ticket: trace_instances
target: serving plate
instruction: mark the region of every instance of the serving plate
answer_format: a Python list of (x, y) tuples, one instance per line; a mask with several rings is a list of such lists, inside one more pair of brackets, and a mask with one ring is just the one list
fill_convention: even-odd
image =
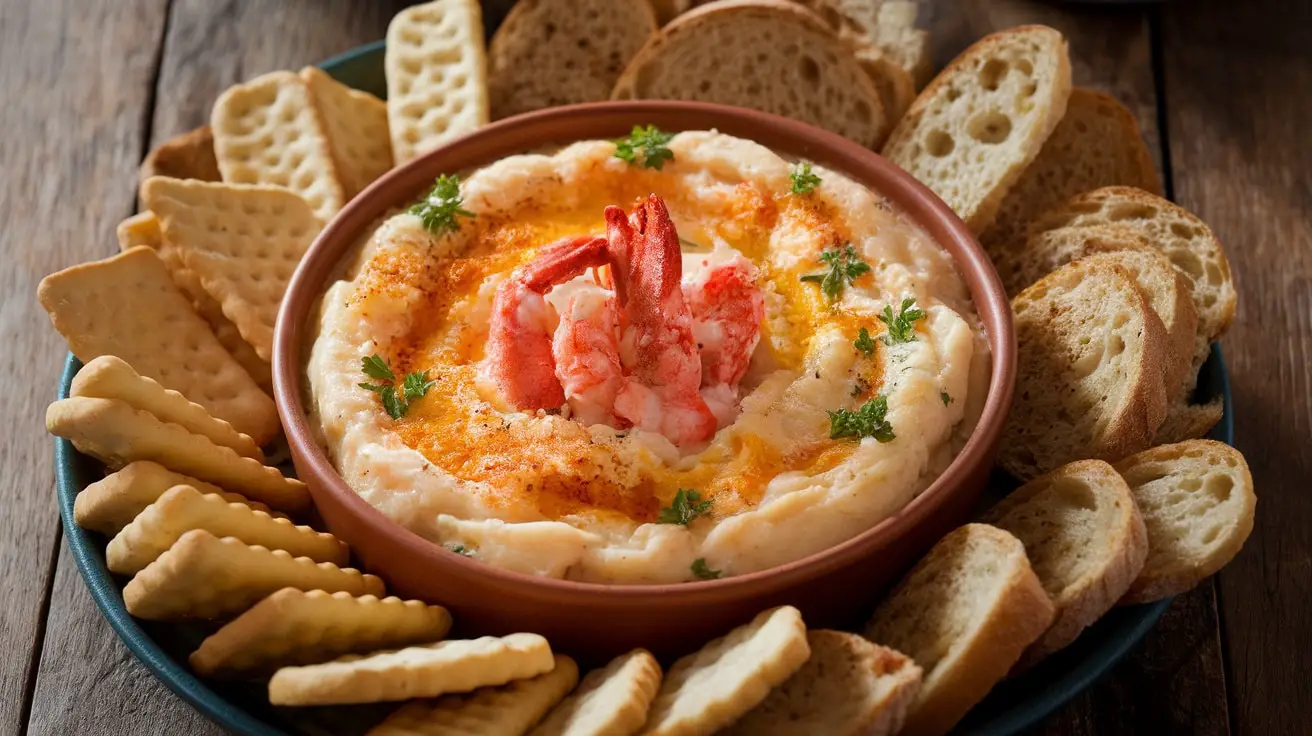
[[(289, 709), (269, 706), (262, 683), (201, 681), (186, 665), (187, 656), (213, 628), (202, 625), (154, 624), (133, 619), (126, 611), (121, 593), (125, 579), (115, 577), (107, 570), (104, 553), (106, 538), (78, 527), (72, 518), (75, 495), (104, 474), (97, 462), (79, 454), (66, 439), (55, 439), (55, 467), (58, 497), (65, 537), (94, 600), (125, 644), (166, 686), (216, 722), (239, 734), (254, 736), (288, 736), (362, 733), (392, 707), (388, 705)], [(1073, 644), (1044, 661), (1023, 675), (998, 686), (959, 726), (956, 733), (1001, 736), (1017, 733), (1041, 720), (1100, 677), (1138, 643), (1169, 606), (1169, 601), (1115, 609), (1088, 630)], [(319, 65), (344, 84), (382, 96), (385, 91), (382, 42), (362, 46)], [(1224, 417), (1209, 437), (1233, 445), (1232, 407), (1227, 373), (1219, 346), (1215, 346), (1199, 377), (1198, 400), (1224, 396)], [(72, 378), (82, 364), (69, 355), (59, 389), (59, 398), (67, 398)]]

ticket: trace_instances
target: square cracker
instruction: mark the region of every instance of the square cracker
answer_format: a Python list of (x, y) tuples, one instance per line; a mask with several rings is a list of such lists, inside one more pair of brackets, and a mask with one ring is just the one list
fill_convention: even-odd
[(169, 139), (158, 146), (147, 155), (139, 171), (139, 181), (143, 182), (153, 176), (165, 176), (182, 179), (193, 179), (205, 181), (222, 181), (214, 148), (214, 139), (211, 127), (206, 125)]
[(205, 290), (218, 301), (225, 316), (233, 322), (262, 359), (271, 360), (274, 323), (290, 277), (323, 225), (300, 196), (279, 187), (186, 181), (161, 177), (148, 180), (141, 188), (142, 201), (160, 218), (164, 242), (179, 253), (186, 267), (197, 274)]
[(232, 490), (281, 510), (298, 512), (311, 506), (305, 483), (284, 476), (275, 468), (263, 465), (252, 458), (240, 456), (230, 448), (217, 445), (204, 436), (191, 433), (180, 425), (163, 422), (150, 413), (136, 409), (125, 402), (115, 399), (74, 397), (53, 402), (47, 409), (46, 424), (48, 432), (70, 440), (78, 450), (101, 460), (111, 467), (120, 467), (135, 461), (146, 460), (156, 462), (168, 468)]
[(470, 693), (447, 695), (434, 700), (413, 701), (403, 706), (370, 731), (366, 736), (440, 736), (456, 733), (472, 736), (522, 736), (574, 687), (578, 680), (578, 666), (569, 656), (556, 655), (553, 670), (535, 677), (517, 680), (502, 686), (481, 688)]
[(117, 355), (140, 373), (187, 397), (262, 445), (278, 433), (280, 425), (274, 404), (218, 340), (173, 281), (163, 262), (153, 250), (141, 246), (104, 260), (78, 265), (43, 278), (38, 288), (38, 298), (74, 354), (85, 363), (102, 355)]
[(489, 119), (489, 100), (486, 81), (486, 60), (481, 10), (478, 0), (435, 0), (400, 11), (393, 18), (388, 27), (385, 60), (388, 96), (387, 107), (393, 157), (398, 166), (452, 138), (468, 133), (486, 124)]
[(135, 461), (89, 485), (75, 498), (74, 517), (78, 526), (112, 536), (118, 533), (167, 490), (178, 485), (188, 485), (206, 494), (220, 494), (226, 501), (244, 503), (254, 509), (266, 512), (277, 518), (287, 518), (284, 514), (270, 509), (266, 505), (237, 494), (224, 491), (219, 487), (189, 476), (174, 472), (157, 463), (149, 461)]
[(127, 251), (134, 247), (143, 246), (149, 247), (158, 251), (162, 245), (162, 237), (158, 220), (151, 212), (147, 211), (133, 215), (120, 222), (116, 229), (116, 235), (121, 251)]
[(169, 621), (222, 618), (240, 613), (272, 593), (289, 586), (307, 590), (343, 591), (355, 595), (384, 595), (382, 580), (351, 568), (341, 568), (330, 563), (316, 563), (308, 558), (297, 558), (284, 551), (272, 551), (264, 547), (248, 545), (234, 538), (219, 538), (203, 530), (193, 530), (183, 535), (171, 548), (133, 578), (123, 590), (126, 607), (131, 615), (148, 620)]
[(553, 709), (541, 723), (531, 731), (531, 736), (600, 736), (604, 734), (636, 734), (646, 721), (651, 703), (660, 688), (662, 677), (660, 665), (650, 653), (641, 648), (612, 659), (604, 668), (594, 670), (584, 677), (577, 690)]
[(322, 590), (308, 591), (286, 588), (271, 595), (206, 639), (190, 657), (190, 664), (200, 674), (207, 676), (261, 673), (282, 666), (315, 664), (346, 654), (439, 641), (450, 630), (451, 616), (444, 608), (415, 600), (402, 600), (396, 597), (355, 596), (341, 592), (330, 594)]
[(349, 563), (349, 548), (333, 535), (296, 524), (287, 518), (277, 518), (238, 502), (230, 502), (220, 494), (204, 494), (190, 486), (180, 485), (169, 489), (125, 527), (110, 542), (106, 551), (107, 566), (113, 573), (132, 575), (145, 568), (171, 547), (186, 532), (201, 528), (218, 537), (233, 537), (245, 543), (288, 552), (296, 557), (307, 557), (317, 562), (329, 562), (342, 567)]
[(263, 462), (264, 458), (259, 448), (249, 436), (236, 431), (230, 424), (211, 415), (200, 405), (190, 401), (180, 393), (165, 388), (154, 380), (139, 374), (128, 364), (116, 356), (105, 355), (94, 359), (83, 366), (73, 378), (69, 395), (96, 398), (119, 399), (140, 410), (147, 411), (162, 421), (175, 423), (196, 434), (203, 435), (216, 444), (230, 448), (239, 454)]
[(384, 702), (470, 691), (483, 687), (501, 685), (513, 680), (531, 677), (550, 671), (555, 664), (547, 640), (536, 634), (518, 633), (499, 638), (487, 637), (471, 640), (454, 640), (361, 656), (347, 655), (326, 663), (299, 667), (284, 667), (274, 674), (268, 685), (269, 700), (275, 705), (321, 705)]
[(312, 99), (328, 139), (337, 173), (343, 189), (344, 197), (347, 202), (380, 176), (392, 168), (393, 163), (386, 104), (373, 95), (345, 86), (317, 67), (306, 67), (300, 71), (300, 75), (310, 89)]
[(765, 699), (771, 689), (785, 681), (806, 662), (810, 654), (805, 625), (798, 610), (789, 605), (762, 612), (750, 622), (707, 644), (699, 651), (681, 658), (671, 667), (654, 702), (643, 734), (651, 736), (671, 736), (675, 734), (711, 733), (730, 724)]
[(249, 82), (231, 87), (217, 99), (211, 114), (215, 150), (223, 181), (235, 184), (261, 184), (285, 188), (301, 196), (321, 220), (328, 222), (341, 208), (346, 201), (334, 165), (329, 141), (313, 105), (309, 89), (302, 79), (290, 71), (279, 71), (263, 75)]

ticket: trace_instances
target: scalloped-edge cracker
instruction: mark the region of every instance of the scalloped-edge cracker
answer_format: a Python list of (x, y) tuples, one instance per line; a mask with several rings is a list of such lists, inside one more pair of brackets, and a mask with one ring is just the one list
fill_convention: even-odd
[(363, 595), (383, 596), (385, 591), (381, 579), (352, 568), (341, 568), (331, 563), (318, 563), (306, 557), (297, 558), (286, 552), (248, 544), (231, 537), (221, 539), (203, 530), (192, 530), (183, 535), (171, 548), (133, 578), (124, 589), (123, 595), (129, 614), (147, 620), (172, 621), (229, 617), (244, 611), (270, 594), (286, 587)]
[(666, 674), (643, 733), (652, 736), (672, 736), (676, 734), (709, 734), (728, 725), (764, 700), (772, 688), (784, 682), (804, 664), (810, 655), (806, 629), (799, 611), (790, 605), (763, 611), (750, 622), (707, 644), (699, 651), (679, 659)]
[(162, 177), (150, 179), (141, 186), (142, 201), (159, 217), (165, 243), (178, 250), (186, 267), (197, 274), (205, 290), (219, 302), (224, 315), (233, 322), (262, 359), (271, 360), (274, 323), (290, 277), (322, 226), (303, 198), (279, 187), (186, 181)]
[(468, 133), (486, 124), (489, 119), (489, 98), (486, 81), (486, 60), (481, 8), (477, 0), (435, 0), (400, 11), (394, 16), (388, 27), (385, 60), (388, 118), (394, 162), (400, 165), (455, 137)]
[(432, 700), (417, 700), (406, 704), (368, 732), (367, 736), (442, 736), (459, 733), (465, 736), (522, 736), (574, 687), (578, 680), (578, 666), (569, 656), (555, 655), (552, 671), (530, 678), (516, 680), (502, 686), (481, 688), (470, 693), (448, 695)]
[(283, 667), (269, 681), (268, 696), (273, 705), (325, 705), (385, 702), (438, 696), (449, 693), (467, 692), (483, 687), (498, 686), (514, 680), (531, 677), (550, 671), (554, 665), (551, 649), (546, 639), (536, 634), (520, 633), (501, 637), (486, 637), (470, 640), (453, 640), (360, 656), (347, 655), (327, 663), (298, 667)]
[(139, 460), (153, 461), (173, 470), (242, 494), (277, 509), (293, 512), (309, 508), (310, 500), (305, 484), (298, 480), (284, 477), (280, 471), (219, 445), (176, 424), (163, 422), (151, 414), (116, 399), (74, 397), (53, 402), (46, 410), (46, 429), (53, 434), (70, 440), (79, 451), (98, 458), (114, 469)]
[(577, 690), (563, 701), (531, 732), (532, 736), (627, 736), (639, 732), (645, 722), (652, 702), (661, 686), (662, 671), (655, 657), (643, 649), (635, 649), (610, 661), (605, 667), (594, 670), (584, 677)]
[(289, 71), (275, 71), (229, 88), (216, 100), (211, 116), (215, 152), (224, 183), (269, 185), (288, 189), (303, 198), (319, 218), (326, 222), (338, 212), (346, 201), (335, 168), (329, 141), (312, 101), (309, 88), (299, 76)]
[(96, 398), (119, 399), (140, 410), (149, 412), (162, 421), (179, 424), (191, 432), (205, 436), (216, 444), (231, 448), (239, 454), (263, 462), (263, 454), (251, 438), (237, 431), (228, 423), (212, 416), (200, 405), (192, 402), (180, 393), (163, 387), (155, 380), (140, 375), (128, 364), (116, 356), (97, 357), (84, 365), (75, 376), (71, 384), (70, 395)]
[(176, 284), (158, 253), (147, 247), (137, 247), (104, 260), (78, 265), (43, 278), (38, 288), (38, 300), (49, 313), (56, 329), (65, 337), (72, 352), (84, 363), (103, 355), (117, 355), (137, 371), (184, 395), (262, 445), (276, 435), (281, 426), (272, 400), (223, 346)]
[(111, 540), (106, 551), (107, 566), (112, 572), (129, 575), (139, 572), (165, 552), (186, 532), (200, 528), (218, 537), (234, 537), (246, 543), (288, 552), (295, 557), (308, 557), (317, 562), (330, 562), (340, 567), (348, 565), (350, 554), (347, 546), (331, 534), (317, 531), (308, 526), (298, 525), (286, 518), (277, 518), (238, 502), (231, 502), (218, 494), (203, 494), (191, 486), (179, 485), (166, 491)]
[(269, 596), (207, 638), (190, 657), (190, 665), (202, 676), (218, 676), (266, 672), (284, 666), (316, 664), (347, 654), (438, 641), (449, 632), (452, 620), (446, 609), (416, 600), (405, 600), (392, 596), (383, 598), (285, 588)]
[(299, 74), (307, 85), (329, 142), (337, 174), (342, 186), (345, 199), (349, 201), (380, 176), (392, 168), (393, 162), (389, 133), (386, 103), (369, 93), (351, 88), (336, 81), (327, 73), (316, 67), (304, 67)]
[(166, 176), (183, 179), (193, 179), (205, 181), (220, 181), (222, 177), (215, 154), (213, 132), (208, 124), (166, 140), (151, 151), (142, 163), (139, 172), (139, 182), (154, 176)]
[(227, 492), (215, 485), (172, 471), (157, 463), (149, 461), (135, 461), (91, 484), (76, 496), (74, 508), (74, 519), (79, 526), (113, 537), (168, 490), (179, 485), (190, 486), (205, 494), (217, 494), (230, 502), (244, 503), (253, 509), (265, 512), (276, 518), (287, 518), (284, 514), (238, 494)]

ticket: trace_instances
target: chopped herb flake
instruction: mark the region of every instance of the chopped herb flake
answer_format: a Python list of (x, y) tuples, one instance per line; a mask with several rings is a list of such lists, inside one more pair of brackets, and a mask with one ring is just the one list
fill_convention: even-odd
[(875, 350), (875, 340), (869, 334), (868, 330), (864, 327), (861, 327), (857, 338), (854, 342), (854, 347), (862, 353), (868, 356), (873, 354)]
[(615, 141), (616, 147), (615, 157), (634, 165), (660, 170), (666, 162), (674, 159), (674, 154), (666, 145), (675, 135), (661, 131), (654, 126), (649, 125), (645, 127), (635, 126), (627, 138)]
[(908, 297), (902, 301), (899, 314), (894, 316), (891, 305), (885, 307), (882, 314), (878, 315), (878, 319), (887, 326), (887, 332), (884, 338), (885, 343), (890, 345), (915, 341), (915, 322), (922, 319), (926, 316), (924, 311), (915, 307), (915, 299)]
[(470, 557), (474, 557), (474, 552), (463, 545), (459, 544), (454, 544), (449, 546), (448, 547), (449, 551), (463, 556)]
[(710, 569), (707, 565), (705, 558), (698, 558), (691, 564), (691, 572), (700, 580), (711, 580), (721, 578), (722, 571)]
[(821, 182), (821, 178), (812, 172), (812, 167), (810, 163), (802, 162), (793, 166), (790, 173), (791, 189), (791, 194), (810, 194)]
[(409, 208), (409, 212), (419, 217), (425, 229), (434, 234), (439, 234), (445, 231), (458, 231), (460, 226), (457, 217), (475, 218), (475, 214), (461, 207), (460, 180), (458, 176), (439, 175), (431, 190), (418, 202)]
[(404, 396), (407, 401), (414, 401), (423, 397), (437, 383), (427, 379), (427, 371), (422, 372), (412, 372), (406, 375), (403, 386)]
[(940, 396), (944, 406), (951, 404), (955, 400), (946, 392), (941, 392)]
[(657, 523), (666, 524), (680, 524), (686, 526), (693, 520), (700, 516), (709, 515), (712, 505), (712, 500), (702, 501), (699, 491), (679, 488), (671, 504), (672, 505), (661, 509), (657, 518)]
[(829, 300), (837, 300), (847, 284), (854, 282), (857, 278), (871, 270), (870, 266), (862, 261), (856, 250), (850, 243), (843, 247), (830, 249), (821, 253), (819, 258), (828, 268), (827, 272), (802, 276), (800, 281), (819, 283), (822, 291)]
[(368, 377), (383, 381), (395, 381), (395, 375), (386, 362), (381, 356), (377, 354), (362, 358), (362, 370)]
[(882, 443), (892, 442), (896, 436), (891, 425), (885, 418), (887, 411), (887, 396), (882, 394), (866, 401), (864, 405), (855, 412), (844, 409), (828, 412), (831, 423), (830, 439), (872, 437)]

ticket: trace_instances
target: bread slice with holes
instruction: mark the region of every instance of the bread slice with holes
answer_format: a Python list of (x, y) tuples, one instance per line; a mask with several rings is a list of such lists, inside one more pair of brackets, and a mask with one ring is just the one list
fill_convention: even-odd
[(1049, 628), (1055, 610), (1027, 558), (1023, 544), (1008, 532), (983, 524), (968, 524), (947, 535), (912, 569), (877, 608), (862, 633), (866, 638), (909, 655), (924, 671), (922, 684), (900, 734), (927, 736), (946, 733), (1007, 674), (1024, 651)]
[(1026, 481), (1075, 460), (1091, 458), (1114, 460), (1147, 448), (1166, 414), (1167, 396), (1163, 365), (1169, 358), (1166, 330), (1127, 269), (1118, 264), (1084, 259), (1066, 265), (1027, 288), (1012, 300), (1018, 347), (1016, 390), (999, 452), (999, 464), (1018, 478)]
[(1016, 667), (1026, 668), (1074, 641), (1083, 630), (1110, 610), (1130, 587), (1144, 565), (1148, 550), (1147, 532), (1128, 485), (1111, 465), (1101, 460), (1085, 460), (1067, 464), (1018, 488), (984, 515), (981, 520), (1011, 533), (1024, 544), (1027, 557), (1056, 610), (1053, 622), (1044, 635), (1026, 649)]
[(972, 45), (945, 68), (912, 104), (884, 145), (883, 155), (916, 177), (943, 198), (976, 234), (988, 230), (1002, 202), (1037, 155), (1065, 113), (1071, 86), (1071, 74), (1066, 41), (1058, 31), (1044, 26), (1022, 26), (990, 35)]
[(890, 736), (898, 732), (921, 684), (922, 670), (909, 657), (852, 633), (829, 630), (811, 630), (807, 635), (811, 653), (806, 663), (784, 683), (774, 688), (764, 701), (721, 732), (721, 736), (790, 736), (794, 734), (824, 734), (828, 736)]
[(1121, 603), (1146, 603), (1186, 592), (1230, 562), (1238, 553), (1253, 529), (1256, 501), (1252, 478), (1244, 456), (1232, 447), (1209, 440), (1193, 440), (1157, 447), (1123, 459), (1114, 465), (1128, 485), (1143, 518), (1147, 530), (1148, 552), (1146, 562)]
[(1112, 96), (1091, 89), (1075, 88), (1071, 92), (1064, 115), (1036, 157), (1004, 199), (993, 224), (979, 238), (991, 255), (1000, 250), (1023, 247), (1028, 223), (1071, 196), (1104, 186), (1125, 185), (1160, 194), (1161, 186), (1152, 158), (1141, 136), (1135, 116)]
[(612, 93), (612, 99), (663, 99), (696, 100), (741, 106), (794, 118), (832, 131), (868, 147), (874, 147), (885, 133), (886, 119), (878, 90), (847, 48), (819, 17), (802, 6), (782, 0), (723, 0), (693, 10), (676, 18), (642, 49), (623, 72)]
[[(875, 46), (887, 56), (909, 72), (917, 89), (926, 85), (933, 75), (933, 67), (929, 32), (916, 26), (920, 4), (912, 0), (883, 0), (878, 7), (875, 29)], [(867, 0), (839, 0), (846, 5), (869, 4)]]
[(522, 0), (516, 3), (494, 35), (488, 50), (488, 88), (493, 120), (542, 108), (606, 100), (627, 63), (658, 30), (656, 14), (648, 0)]

